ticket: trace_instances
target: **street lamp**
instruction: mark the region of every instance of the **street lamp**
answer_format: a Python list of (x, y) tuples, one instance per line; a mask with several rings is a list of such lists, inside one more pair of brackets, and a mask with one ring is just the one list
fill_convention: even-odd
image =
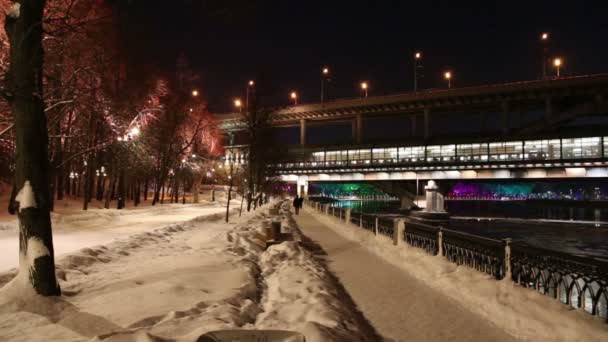
[(240, 99), (235, 99), (234, 101), (234, 105), (237, 109), (238, 107), (239, 112), (242, 112), (242, 103)]
[(542, 46), (542, 75), (543, 79), (547, 79), (547, 62), (549, 59), (549, 37), (550, 39), (549, 33), (545, 32), (544, 32), (540, 34), (540, 39)]
[(296, 92), (294, 91), (292, 91), (290, 95), (291, 99), (294, 101), (294, 105), (297, 105), (298, 103), (298, 96)]
[(252, 80), (250, 80), (247, 85), (246, 92), (246, 107), (247, 111), (249, 107), (249, 102), (250, 92), (252, 92), (255, 85), (255, 82)]
[(448, 84), (448, 88), (451, 88), (451, 83), (452, 75), (451, 71), (446, 71), (444, 74), (444, 79), (447, 80)]
[(192, 90), (192, 96), (194, 97), (198, 97), (199, 95), (199, 91), (195, 89), (196, 90)]
[(325, 82), (326, 78), (328, 78), (330, 71), (328, 67), (324, 67), (322, 70), (321, 81), (321, 101), (323, 104), (325, 97)]
[(418, 69), (421, 68), (422, 54), (421, 52), (417, 51), (414, 55), (414, 92), (418, 92)]
[(130, 130), (130, 135), (134, 137), (139, 135), (140, 133), (140, 129), (137, 127), (135, 127)]
[(563, 63), (562, 59), (558, 57), (553, 60), (553, 64), (556, 69), (556, 74), (559, 79), (560, 76), (560, 69)]
[(369, 97), (368, 96), (368, 89), (369, 87), (367, 82), (362, 82), (361, 84), (361, 88), (363, 92), (365, 98)]

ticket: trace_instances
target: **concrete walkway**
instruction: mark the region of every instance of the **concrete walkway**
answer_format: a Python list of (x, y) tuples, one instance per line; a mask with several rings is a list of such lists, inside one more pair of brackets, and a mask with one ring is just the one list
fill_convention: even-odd
[(340, 236), (305, 210), (298, 216), (294, 216), (301, 231), (318, 247), (317, 254), (325, 258), (329, 268), (341, 282), (359, 309), (381, 335), (390, 340), (403, 341), (514, 341), (515, 339), (481, 317), (470, 312), (440, 293), (425, 286), (425, 284), (398, 268), (389, 264), (357, 243)]

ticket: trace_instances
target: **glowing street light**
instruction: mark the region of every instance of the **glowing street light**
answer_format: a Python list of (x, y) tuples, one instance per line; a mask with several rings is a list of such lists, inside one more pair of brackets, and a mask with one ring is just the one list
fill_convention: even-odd
[(297, 105), (298, 103), (298, 96), (296, 92), (294, 91), (292, 91), (290, 95), (290, 98), (294, 101), (294, 105)]
[(559, 79), (560, 76), (560, 69), (563, 63), (562, 59), (558, 57), (553, 60), (553, 64), (556, 69), (556, 74)]
[(549, 37), (550, 39), (549, 33), (545, 32), (542, 32), (540, 36), (540, 40), (542, 47), (542, 75), (543, 79), (547, 78), (547, 63), (549, 59)]
[(249, 106), (250, 91), (251, 92), (253, 92), (255, 84), (255, 82), (254, 80), (250, 80), (247, 85), (246, 90), (246, 110), (248, 110)]
[(418, 92), (418, 76), (419, 78), (418, 69), (422, 67), (422, 54), (420, 51), (416, 51), (414, 55), (414, 92)]
[(199, 91), (195, 89), (196, 90), (192, 90), (192, 96), (194, 97), (198, 97), (199, 95)]
[(234, 106), (239, 109), (239, 112), (243, 111), (242, 110), (242, 103), (240, 99), (235, 99), (234, 102)]
[(135, 127), (130, 130), (130, 135), (134, 137), (139, 135), (141, 131), (140, 130), (138, 127)]
[(330, 73), (330, 69), (328, 67), (324, 67), (322, 70), (321, 81), (321, 102), (324, 102), (325, 98), (325, 82), (327, 78), (328, 78)]
[(368, 96), (368, 89), (369, 87), (367, 82), (362, 82), (360, 86), (361, 86), (361, 91), (362, 89), (365, 98), (369, 97)]
[(446, 71), (444, 74), (444, 79), (447, 80), (448, 84), (448, 88), (451, 88), (451, 83), (452, 75), (451, 71)]

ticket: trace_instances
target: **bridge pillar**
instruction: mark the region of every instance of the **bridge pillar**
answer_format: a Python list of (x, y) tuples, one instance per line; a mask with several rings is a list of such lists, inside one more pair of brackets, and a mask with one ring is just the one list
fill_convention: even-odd
[(424, 111), (424, 138), (425, 140), (429, 138), (430, 136), (430, 110), (429, 108), (425, 108)]
[(411, 115), (411, 136), (413, 137), (417, 136), (417, 118), (416, 114), (412, 114), (414, 115)]
[(508, 135), (509, 129), (509, 103), (505, 101), (501, 103), (501, 128), (503, 135)]
[(553, 114), (553, 102), (551, 96), (547, 96), (545, 99), (545, 120), (547, 124), (551, 123)]
[(362, 129), (363, 131), (362, 117), (361, 113), (357, 113), (359, 114), (356, 114), (355, 118), (352, 122), (352, 128), (353, 142), (356, 144), (361, 144), (362, 142)]
[(300, 145), (304, 146), (305, 144), (306, 146), (306, 121), (305, 119), (301, 119), (300, 122)]
[(297, 183), (297, 195), (305, 199), (308, 199), (308, 180), (298, 180)]

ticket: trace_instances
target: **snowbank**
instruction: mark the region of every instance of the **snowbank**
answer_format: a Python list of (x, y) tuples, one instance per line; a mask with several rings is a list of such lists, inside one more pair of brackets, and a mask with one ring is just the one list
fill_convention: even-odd
[(419, 249), (408, 245), (394, 246), (392, 240), (383, 236), (376, 236), (372, 233), (326, 215), (316, 215), (317, 219), (326, 224), (339, 234), (364, 246), (387, 261), (424, 282), (428, 286), (444, 294), (465, 308), (480, 315), (518, 339), (525, 341), (606, 341), (608, 334), (608, 325), (600, 319), (592, 317), (581, 310), (576, 310), (529, 289), (522, 288), (509, 280), (497, 281), (492, 277), (469, 268), (451, 263), (441, 257), (433, 257)]
[[(269, 215), (267, 207), (245, 214), (239, 219), (233, 216), (234, 223), (222, 223), (223, 211), (140, 233), (105, 244), (84, 248), (57, 258), (57, 274), (64, 295), (59, 298), (42, 298), (20, 284), (16, 278), (0, 290), (0, 341), (195, 341), (206, 332), (224, 329), (277, 329), (298, 331), (306, 335), (308, 341), (376, 341), (372, 328), (362, 324), (362, 317), (354, 308), (347, 295), (321, 262), (296, 241), (285, 242), (265, 250), (262, 229), (270, 219), (282, 219), (285, 227), (298, 237), (287, 205), (278, 218)], [(0, 276), (0, 284), (8, 283), (15, 274), (10, 272)]]

